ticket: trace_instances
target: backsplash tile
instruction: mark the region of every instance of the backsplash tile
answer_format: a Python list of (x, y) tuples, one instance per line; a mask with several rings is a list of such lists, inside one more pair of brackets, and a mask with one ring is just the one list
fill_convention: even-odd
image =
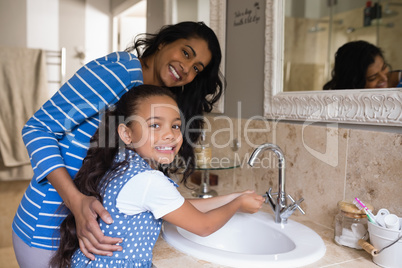
[(387, 208), (390, 212), (402, 217), (402, 135), (394, 133), (384, 133), (356, 130), (351, 130), (350, 135), (348, 149), (348, 170), (346, 176), (346, 183), (348, 186), (345, 192), (346, 197), (351, 199), (357, 197), (370, 203), (375, 207), (375, 211), (381, 208)]
[(317, 126), (311, 125), (307, 126), (296, 124), (280, 123), (278, 127), (279, 138), (277, 143), (284, 151), (287, 162), (286, 175), (287, 173), (286, 190), (287, 194), (291, 194), (295, 199), (304, 198), (302, 206), (305, 210), (308, 217), (315, 219), (325, 226), (332, 226), (333, 218), (336, 213), (336, 205), (338, 201), (343, 199), (347, 139), (347, 130), (334, 128), (333, 126)]
[[(294, 199), (305, 198), (301, 206), (306, 212), (306, 216), (327, 227), (333, 228), (334, 217), (337, 212), (337, 201), (344, 199), (350, 199), (358, 197), (370, 203), (377, 209), (385, 207), (402, 217), (402, 194), (398, 192), (402, 187), (402, 138), (400, 134), (339, 128), (337, 124), (320, 125), (296, 124), (258, 120), (232, 119), (223, 124), (223, 120), (214, 120), (214, 117), (207, 117), (211, 130), (207, 135), (211, 138), (218, 139), (220, 146), (234, 137), (239, 139), (241, 146), (237, 152), (233, 152), (229, 146), (221, 148), (213, 148), (213, 156), (220, 157), (236, 157), (242, 161), (241, 167), (236, 169), (212, 172), (219, 175), (219, 185), (213, 188), (221, 194), (248, 189), (253, 189), (262, 194), (271, 186), (276, 193), (277, 189), (278, 173), (276, 163), (276, 156), (267, 152), (261, 155), (264, 161), (261, 167), (249, 167), (246, 162), (256, 146), (267, 142), (276, 144), (284, 151), (286, 162), (286, 193), (292, 195)], [(235, 129), (235, 134), (231, 137), (229, 131), (221, 131), (231, 127)], [(265, 211), (271, 211), (266, 204)], [(253, 131), (245, 132), (245, 128)]]

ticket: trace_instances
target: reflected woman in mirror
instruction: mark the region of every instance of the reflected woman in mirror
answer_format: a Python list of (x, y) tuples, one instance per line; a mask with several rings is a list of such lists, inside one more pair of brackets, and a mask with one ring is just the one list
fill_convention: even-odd
[(390, 67), (386, 62), (381, 49), (374, 45), (368, 42), (360, 40), (361, 41), (353, 41), (345, 44), (338, 49), (335, 55), (335, 63), (332, 72), (332, 79), (323, 86), (323, 90), (351, 89), (374, 88), (383, 88), (396, 87), (400, 82), (401, 77), (398, 78), (398, 72), (390, 72)]

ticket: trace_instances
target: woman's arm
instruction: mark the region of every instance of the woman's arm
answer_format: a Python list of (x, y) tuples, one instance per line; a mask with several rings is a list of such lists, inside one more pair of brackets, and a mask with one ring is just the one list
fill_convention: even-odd
[[(66, 167), (61, 150), (64, 149), (64, 154), (77, 154), (76, 151), (81, 150), (76, 159), (85, 157), (90, 138), (97, 128), (96, 119), (89, 123), (88, 119), (97, 117), (102, 110), (113, 104), (131, 87), (142, 83), (141, 65), (138, 59), (134, 59), (127, 53), (118, 54), (112, 53), (106, 57), (90, 62), (75, 73), (28, 121), (22, 131), (23, 139), (30, 157), (35, 179), (39, 182), (45, 181), (48, 173), (59, 167)], [(75, 172), (80, 168), (81, 162), (79, 166), (67, 167), (69, 172)], [(82, 139), (77, 138), (74, 134), (78, 127), (81, 132)], [(82, 130), (84, 124), (89, 126)]]
[[(89, 252), (101, 254), (120, 247), (113, 246), (121, 239), (106, 237), (101, 232), (96, 221), (97, 214), (106, 222), (109, 215), (100, 202), (94, 198), (83, 195), (76, 189), (71, 177), (80, 165), (66, 166), (60, 147), (64, 149), (64, 153), (74, 154), (77, 159), (84, 158), (86, 151), (82, 153), (75, 153), (79, 150), (83, 151), (86, 145), (79, 140), (75, 140), (74, 136), (69, 133), (84, 123), (88, 123), (87, 119), (97, 115), (99, 111), (113, 103), (132, 86), (142, 83), (141, 65), (137, 59), (132, 60), (132, 56), (126, 53), (112, 54), (92, 62), (82, 68), (62, 86), (60, 90), (35, 113), (25, 126), (23, 130), (23, 138), (29, 154), (34, 172), (34, 179), (41, 182), (47, 179), (52, 185), (75, 216), (80, 247), (87, 257), (94, 258)], [(84, 133), (89, 143), (89, 137), (94, 133)], [(94, 125), (94, 130), (98, 126)]]
[[(261, 208), (264, 201), (263, 197), (252, 192), (250, 193), (245, 193), (240, 195), (224, 205), (205, 212), (200, 211), (190, 203), (187, 199), (181, 207), (165, 215), (163, 219), (179, 227), (201, 236), (207, 236), (213, 233), (222, 227), (236, 212), (255, 213)], [(217, 200), (223, 203), (225, 198), (217, 199)], [(205, 207), (213, 207), (213, 205), (209, 205)], [(211, 202), (206, 199), (208, 204)]]

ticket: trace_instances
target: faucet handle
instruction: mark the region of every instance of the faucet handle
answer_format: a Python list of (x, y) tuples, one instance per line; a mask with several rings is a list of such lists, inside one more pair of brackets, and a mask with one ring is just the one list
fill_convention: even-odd
[[(273, 211), (275, 211), (276, 204), (274, 202), (272, 196), (272, 188), (268, 188), (270, 189), (262, 196), (265, 198), (265, 203), (269, 203)], [(275, 193), (274, 194), (275, 196)]]
[(291, 206), (290, 204), (289, 207), (293, 207), (293, 206), (299, 210), (304, 216), (305, 214), (304, 210), (300, 207), (300, 203), (305, 200), (304, 199), (303, 197), (301, 198), (297, 201), (294, 200), (290, 194), (288, 194), (288, 197), (292, 202)]

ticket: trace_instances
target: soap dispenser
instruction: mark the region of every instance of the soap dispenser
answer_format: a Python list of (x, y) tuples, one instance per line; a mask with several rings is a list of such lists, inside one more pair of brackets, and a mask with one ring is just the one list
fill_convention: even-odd
[(210, 162), (212, 156), (211, 149), (208, 145), (206, 141), (206, 134), (205, 130), (202, 130), (199, 143), (196, 147), (195, 149), (196, 165), (199, 167), (206, 167)]

